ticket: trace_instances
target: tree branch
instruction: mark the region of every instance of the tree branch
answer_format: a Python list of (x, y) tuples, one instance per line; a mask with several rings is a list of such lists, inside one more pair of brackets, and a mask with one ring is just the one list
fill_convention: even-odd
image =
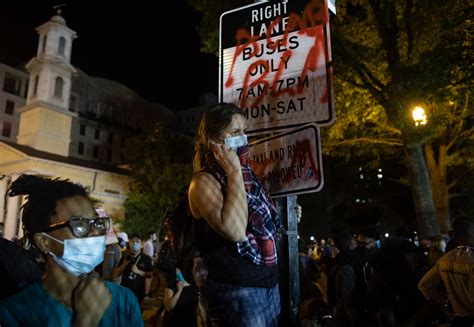
[(451, 147), (455, 145), (458, 140), (467, 136), (474, 134), (474, 129), (470, 129), (472, 130), (468, 130), (461, 133), (458, 133), (447, 145), (447, 150), (449, 151)]
[(407, 0), (404, 14), (405, 16), (405, 25), (406, 29), (408, 46), (407, 49), (407, 56), (408, 60), (411, 60), (413, 49), (413, 38), (412, 21), (412, 17), (411, 12), (413, 8), (413, 1), (411, 0)]
[(388, 67), (393, 76), (395, 76), (398, 66), (400, 62), (399, 51), (397, 45), (397, 35), (398, 33), (396, 19), (396, 10), (393, 1), (384, 2), (376, 0), (369, 0), (369, 3), (374, 13), (378, 28), (382, 41), (382, 45), (385, 51), (387, 57)]
[(354, 145), (360, 143), (377, 144), (381, 144), (393, 146), (402, 146), (403, 144), (401, 140), (399, 139), (379, 139), (367, 137), (363, 137), (359, 138), (351, 139), (333, 143), (334, 146), (349, 145)]
[(374, 86), (366, 75), (363, 70), (360, 69), (360, 67), (354, 67), (354, 68), (363, 82), (365, 86), (374, 97), (374, 98), (378, 100), (381, 105), (385, 105), (386, 101), (384, 94)]
[(459, 139), (469, 135), (469, 134), (474, 132), (474, 129), (470, 129), (466, 131), (462, 132), (461, 131), (463, 128), (465, 121), (468, 117), (470, 113), (468, 103), (469, 105), (469, 98), (470, 94), (466, 92), (464, 104), (460, 117), (458, 119), (458, 124), (455, 126), (453, 134), (454, 135), (447, 144), (447, 151), (449, 151), (451, 147), (455, 145), (455, 144)]
[(457, 184), (457, 180), (456, 179), (454, 180), (450, 183), (447, 185), (447, 186), (448, 194), (450, 190)]
[(385, 85), (373, 75), (371, 71), (361, 62), (360, 63), (361, 68), (362, 66), (362, 70), (364, 73), (376, 87), (378, 87), (380, 91), (384, 91), (383, 90), (385, 87)]
[(356, 81), (347, 77), (343, 78), (348, 82), (355, 86), (360, 88), (364, 88), (366, 86), (363, 84), (357, 83)]
[(402, 134), (401, 130), (397, 129), (397, 128), (382, 124), (376, 121), (372, 122), (381, 128), (398, 135), (400, 135)]

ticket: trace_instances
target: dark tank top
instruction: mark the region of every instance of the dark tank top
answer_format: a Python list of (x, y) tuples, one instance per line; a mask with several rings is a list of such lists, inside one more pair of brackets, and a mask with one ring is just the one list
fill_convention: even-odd
[(209, 270), (208, 279), (220, 283), (243, 287), (255, 287), (272, 288), (278, 283), (278, 270), (277, 265), (267, 266), (258, 265), (243, 257), (238, 253), (236, 244), (226, 240), (219, 235), (201, 218), (196, 225), (198, 229), (198, 246), (203, 253), (204, 263)]

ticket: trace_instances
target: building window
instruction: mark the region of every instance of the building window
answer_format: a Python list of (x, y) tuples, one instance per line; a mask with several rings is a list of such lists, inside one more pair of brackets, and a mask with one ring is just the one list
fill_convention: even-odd
[(11, 133), (11, 125), (12, 127), (11, 123), (7, 122), (3, 122), (2, 136), (5, 137), (10, 137)]
[(86, 132), (86, 125), (80, 125), (80, 135), (85, 136)]
[(13, 76), (7, 73), (4, 80), (4, 84), (3, 91), (16, 95), (20, 95), (21, 81)]
[(100, 139), (100, 130), (99, 129), (95, 129), (95, 133), (94, 138), (96, 139)]
[(43, 39), (42, 48), (42, 52), (44, 53), (46, 48), (47, 38), (47, 36), (44, 36)]
[(69, 111), (74, 112), (76, 111), (76, 97), (72, 96), (71, 96), (69, 100)]
[(93, 156), (94, 158), (98, 158), (99, 156), (99, 148), (98, 146), (94, 146), (93, 149)]
[(112, 161), (112, 152), (109, 148), (107, 151), (107, 161)]
[(32, 95), (35, 96), (37, 95), (38, 86), (39, 82), (39, 75), (36, 75), (34, 80), (34, 84), (33, 91)]
[(64, 56), (65, 54), (66, 39), (65, 38), (61, 36), (59, 39), (59, 43), (58, 52), (59, 54)]
[(125, 137), (123, 137), (122, 135), (121, 140), (121, 144), (120, 142), (122, 148), (123, 146), (124, 148), (126, 141)]
[(5, 109), (5, 113), (9, 115), (13, 115), (15, 103), (12, 101), (7, 100), (6, 103)]
[(84, 144), (83, 142), (79, 142), (78, 147), (78, 154), (83, 155), (84, 153)]
[(60, 98), (62, 98), (64, 84), (64, 80), (60, 77), (56, 77), (55, 82), (54, 96)]
[(113, 143), (113, 133), (109, 133), (108, 136), (108, 143), (111, 144)]
[(25, 87), (24, 91), (23, 98), (27, 98), (27, 94), (29, 86), (29, 80), (26, 80)]

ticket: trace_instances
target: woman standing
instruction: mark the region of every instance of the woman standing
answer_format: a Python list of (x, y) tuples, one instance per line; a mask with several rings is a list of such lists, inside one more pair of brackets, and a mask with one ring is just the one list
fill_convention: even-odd
[(256, 178), (249, 165), (249, 149), (245, 133), (246, 119), (242, 110), (231, 104), (222, 103), (210, 108), (202, 117), (195, 148), (194, 175), (189, 188), (189, 203), (194, 219), (204, 219), (207, 227), (198, 241), (204, 256), (204, 262), (209, 270), (204, 296), (207, 300), (210, 319), (213, 326), (277, 326), (280, 309), (280, 299), (278, 285), (276, 231), (280, 224), (274, 205), (268, 193)]

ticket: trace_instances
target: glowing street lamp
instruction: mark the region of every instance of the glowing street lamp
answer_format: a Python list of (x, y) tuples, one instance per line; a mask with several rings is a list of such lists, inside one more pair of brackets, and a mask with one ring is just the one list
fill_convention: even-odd
[(416, 106), (412, 111), (412, 115), (413, 119), (415, 122), (415, 126), (425, 125), (427, 122), (427, 117), (425, 111), (422, 107), (418, 106)]

